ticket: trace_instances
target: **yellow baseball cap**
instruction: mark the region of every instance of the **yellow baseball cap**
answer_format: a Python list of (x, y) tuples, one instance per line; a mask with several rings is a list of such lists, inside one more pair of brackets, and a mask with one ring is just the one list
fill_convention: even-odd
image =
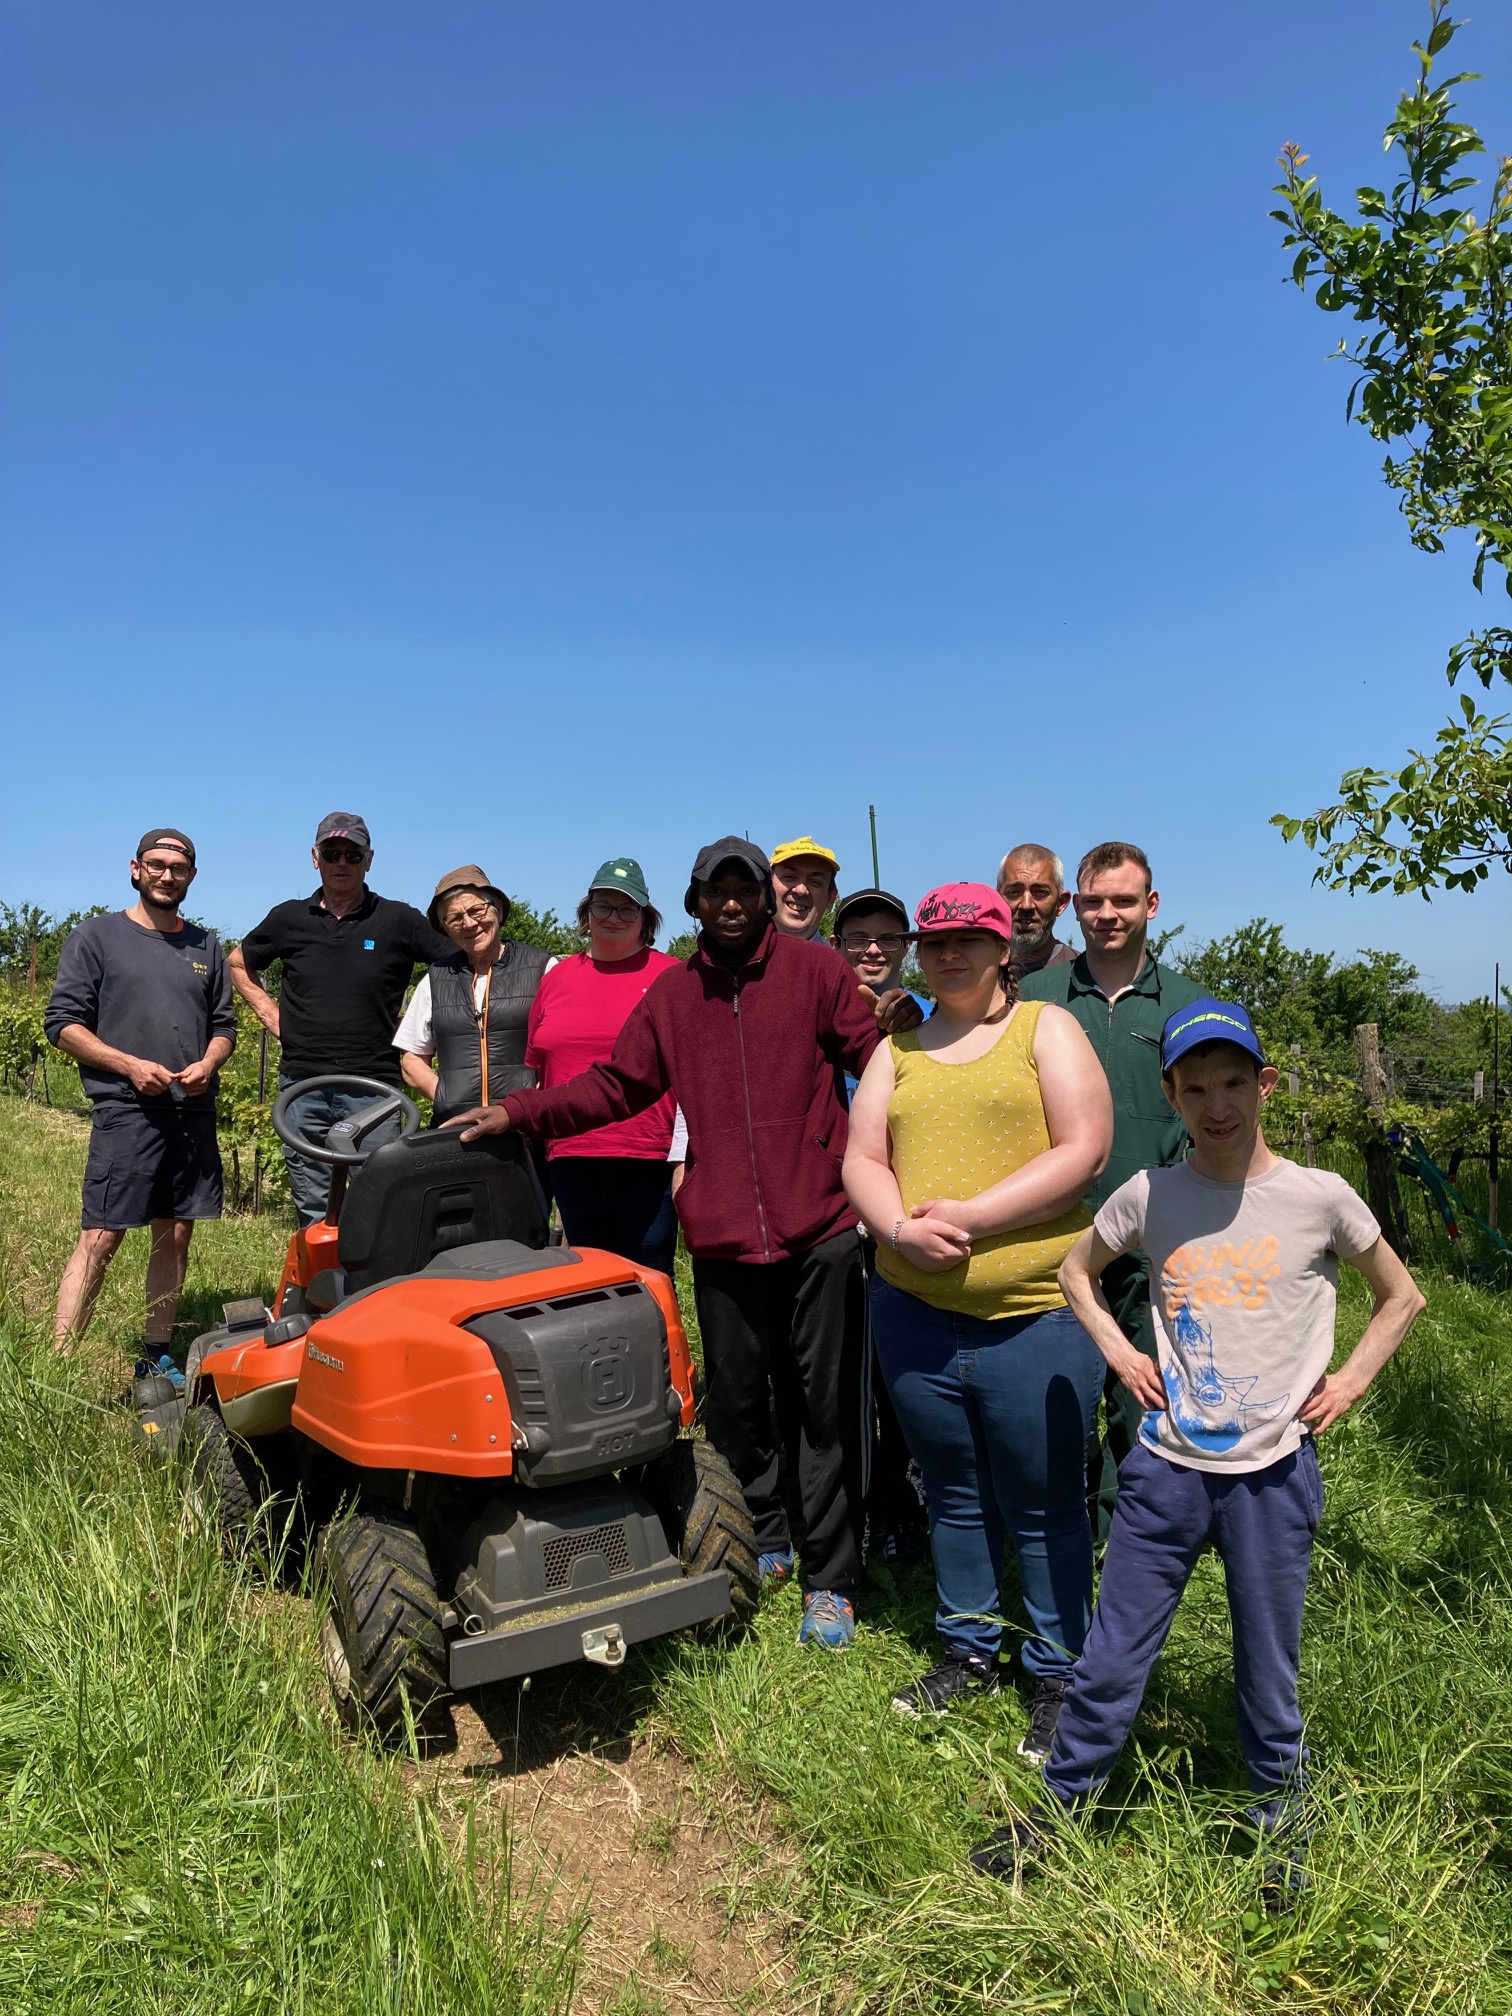
[(802, 836), (796, 839), (782, 843), (773, 849), (770, 858), (773, 867), (787, 860), (801, 857), (814, 858), (827, 862), (837, 878), (839, 871), (839, 863), (835, 854), (829, 849), (821, 845), (810, 836)]

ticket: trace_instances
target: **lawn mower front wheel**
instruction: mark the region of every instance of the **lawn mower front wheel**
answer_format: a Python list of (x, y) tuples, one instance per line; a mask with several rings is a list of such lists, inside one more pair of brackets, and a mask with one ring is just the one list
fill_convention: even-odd
[(267, 1474), (250, 1448), (232, 1438), (216, 1405), (204, 1401), (189, 1408), (184, 1419), (183, 1438), (190, 1451), (191, 1500), (204, 1524), (230, 1540), (250, 1539), (261, 1509), (271, 1495)]
[(399, 1517), (362, 1514), (342, 1517), (321, 1530), (316, 1564), (330, 1584), (330, 1603), (321, 1631), (322, 1654), (338, 1711), (347, 1728), (366, 1727), (386, 1735), (403, 1725), (406, 1701), (417, 1724), (449, 1691), (442, 1605), (424, 1545), (413, 1523)]

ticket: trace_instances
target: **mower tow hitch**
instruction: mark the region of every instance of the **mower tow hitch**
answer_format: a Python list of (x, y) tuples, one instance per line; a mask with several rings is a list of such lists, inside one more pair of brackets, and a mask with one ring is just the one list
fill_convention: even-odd
[(623, 1665), (626, 1655), (626, 1648), (620, 1626), (615, 1623), (603, 1627), (589, 1630), (582, 1634), (583, 1655), (586, 1660), (613, 1669)]

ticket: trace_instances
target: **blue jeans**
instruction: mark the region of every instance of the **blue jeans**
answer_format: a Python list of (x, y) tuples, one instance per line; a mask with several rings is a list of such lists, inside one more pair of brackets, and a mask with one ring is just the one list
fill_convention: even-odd
[(1313, 1539), (1324, 1501), (1316, 1448), (1309, 1436), (1298, 1450), (1261, 1470), (1228, 1476), (1175, 1463), (1137, 1443), (1119, 1467), (1117, 1497), (1094, 1620), (1062, 1711), (1044, 1778), (1048, 1789), (1068, 1807), (1079, 1803), (1109, 1775), (1129, 1733), (1182, 1594), (1204, 1545), (1211, 1539), (1223, 1565), (1232, 1625), (1238, 1727), (1252, 1789), (1260, 1796), (1250, 1815), (1260, 1827), (1280, 1825), (1296, 1810), (1308, 1776), (1297, 1684), (1303, 1606)]
[(1002, 1627), (984, 1619), (1000, 1612), (999, 1581), (1006, 1537), (1012, 1538), (1032, 1631), (1022, 1653), (1025, 1669), (1036, 1679), (1067, 1677), (1086, 1637), (1092, 1600), (1092, 1542), (1085, 1501), (1086, 1451), (1106, 1368), (1101, 1354), (1067, 1308), (1019, 1319), (987, 1320), (940, 1310), (874, 1277), (870, 1303), (878, 1358), (903, 1433), (923, 1472), (938, 1588), (937, 1627), (951, 1652), (996, 1660)]
[[(292, 1128), (306, 1138), (321, 1143), (329, 1127), (376, 1103), (379, 1095), (367, 1093), (346, 1093), (325, 1089), (308, 1093), (292, 1103), (288, 1118)], [(332, 1167), (283, 1147), (293, 1200), (301, 1228), (312, 1224), (325, 1217)], [(400, 1137), (400, 1117), (396, 1115), (363, 1140), (363, 1148), (368, 1151)], [(280, 1092), (296, 1079), (280, 1076)], [(349, 1172), (349, 1180), (361, 1173), (355, 1170)]]

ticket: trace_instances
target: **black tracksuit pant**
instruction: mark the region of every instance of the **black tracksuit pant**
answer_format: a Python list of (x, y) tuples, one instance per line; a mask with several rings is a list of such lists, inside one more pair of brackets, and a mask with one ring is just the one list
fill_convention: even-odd
[[(777, 1491), (780, 1442), (796, 1440), (798, 1483), (805, 1524), (802, 1587), (853, 1592), (860, 1578), (864, 1423), (863, 1380), (865, 1313), (861, 1241), (853, 1228), (785, 1261), (759, 1264), (694, 1258), (693, 1279), (704, 1354), (706, 1434), (733, 1467), (754, 1520), (759, 1551), (779, 1551), (791, 1544), (788, 1520)], [(780, 1431), (773, 1432), (773, 1395)]]

